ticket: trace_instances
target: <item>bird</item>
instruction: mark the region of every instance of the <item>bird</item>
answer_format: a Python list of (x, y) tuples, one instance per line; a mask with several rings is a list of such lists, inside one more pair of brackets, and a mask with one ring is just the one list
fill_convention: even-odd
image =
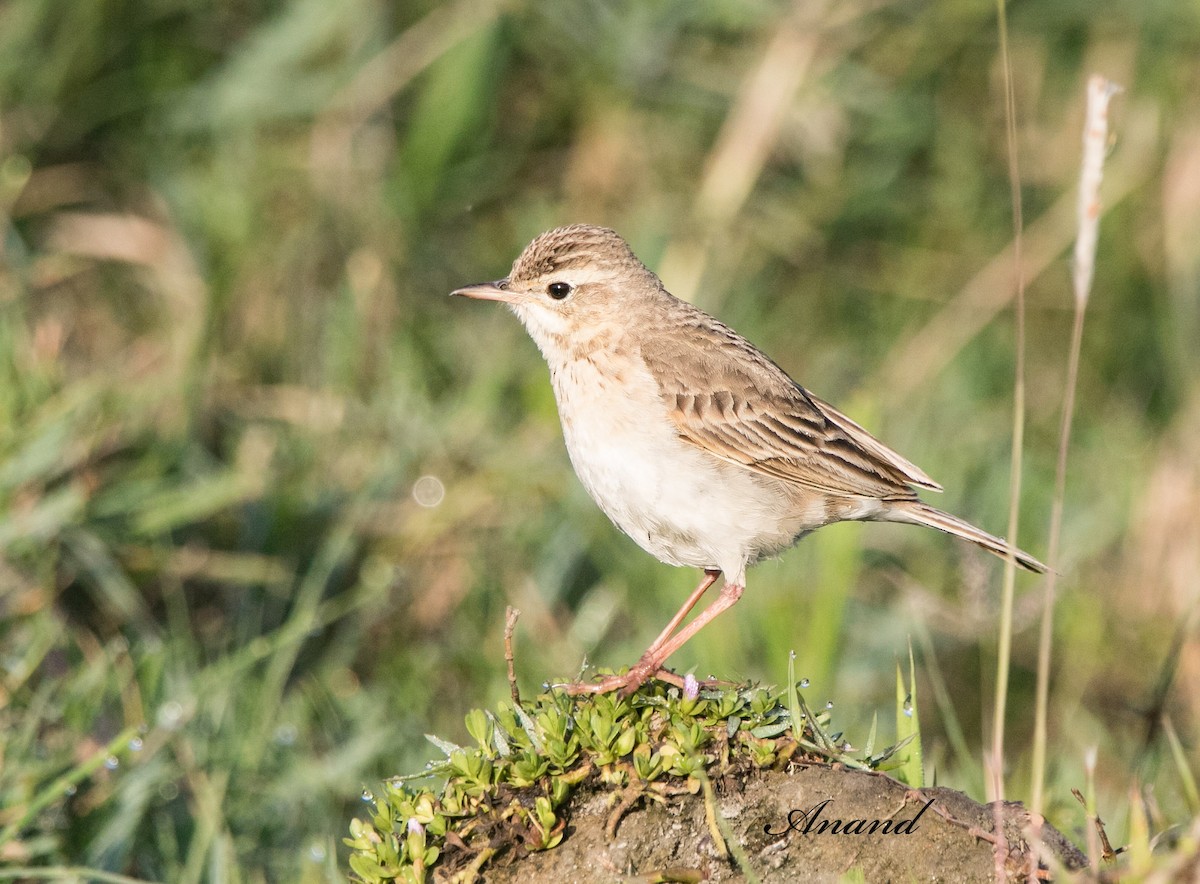
[[(458, 288), (451, 295), (504, 303), (520, 320), (547, 362), (568, 455), (579, 480), (608, 518), (643, 549), (669, 565), (703, 569), (701, 582), (635, 664), (611, 676), (563, 685), (572, 694), (619, 692), (627, 697), (652, 678), (680, 684), (679, 676), (664, 668), (668, 658), (712, 620), (737, 603), (745, 589), (747, 567), (785, 551), (815, 529), (840, 521), (886, 521), (928, 526), (963, 539), (1036, 573), (1047, 567), (1025, 551), (919, 499), (918, 490), (941, 491), (940, 484), (851, 419), (804, 388), (742, 335), (687, 301), (674, 297), (615, 230), (600, 226), (573, 224), (542, 232), (519, 254), (505, 278)], [(687, 615), (723, 574), (724, 581), (717, 597), (685, 626)]]

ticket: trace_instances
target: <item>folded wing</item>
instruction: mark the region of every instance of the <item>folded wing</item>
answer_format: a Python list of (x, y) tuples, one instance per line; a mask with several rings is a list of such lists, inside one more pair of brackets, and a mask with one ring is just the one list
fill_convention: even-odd
[(727, 327), (702, 314), (692, 319), (688, 310), (689, 335), (654, 336), (655, 350), (641, 354), (656, 382), (680, 437), (720, 458), (766, 475), (833, 495), (887, 499), (915, 499), (913, 486), (940, 491), (940, 486), (915, 465), (880, 442), (857, 423), (797, 385), (781, 368)]

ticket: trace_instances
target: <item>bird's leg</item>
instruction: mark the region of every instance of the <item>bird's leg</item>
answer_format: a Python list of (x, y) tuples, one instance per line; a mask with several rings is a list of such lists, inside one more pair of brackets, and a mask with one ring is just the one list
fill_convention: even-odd
[(627, 683), (621, 686), (622, 693), (627, 696), (636, 691), (639, 686), (661, 669), (666, 660), (711, 621), (734, 605), (741, 597), (744, 591), (744, 585), (726, 582), (717, 598), (692, 621), (669, 638), (661, 643), (657, 641), (650, 646), (626, 676)]
[(719, 576), (719, 572), (706, 571), (705, 579), (689, 598), (664, 631), (646, 651), (635, 665), (625, 674), (609, 676), (597, 682), (587, 683), (575, 683), (564, 686), (569, 694), (593, 693), (599, 694), (619, 690), (626, 696), (633, 694), (641, 685), (659, 672), (667, 659), (706, 625), (737, 602), (744, 591), (744, 586), (727, 582), (716, 599), (691, 622), (672, 634), (672, 629), (678, 625), (703, 594)]
[[(643, 660), (663, 646), (702, 597), (721, 575), (720, 570), (706, 569), (704, 577), (701, 582), (642, 656)], [(626, 675), (609, 677), (598, 682), (585, 683), (579, 682), (563, 686), (571, 694), (589, 693), (603, 693), (627, 686)], [(646, 681), (644, 676), (638, 685)]]
[(686, 616), (721, 575), (720, 570), (706, 569), (704, 578), (698, 586), (688, 598), (655, 640), (651, 644), (643, 656), (647, 655), (664, 644), (675, 631)]

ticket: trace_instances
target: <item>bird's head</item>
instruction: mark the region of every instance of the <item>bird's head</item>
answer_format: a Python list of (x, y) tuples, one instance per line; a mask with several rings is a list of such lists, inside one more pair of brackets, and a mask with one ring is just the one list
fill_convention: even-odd
[(466, 286), (453, 291), (452, 295), (504, 302), (517, 314), (548, 360), (580, 345), (595, 335), (635, 323), (639, 306), (662, 294), (661, 282), (639, 261), (622, 237), (609, 228), (578, 224), (551, 230), (536, 237), (516, 259), (508, 276), (496, 281)]

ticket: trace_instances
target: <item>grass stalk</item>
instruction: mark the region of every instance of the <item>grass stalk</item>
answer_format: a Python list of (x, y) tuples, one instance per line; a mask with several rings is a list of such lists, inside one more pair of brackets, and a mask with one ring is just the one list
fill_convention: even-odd
[(1042, 813), (1044, 801), (1049, 683), (1053, 638), (1053, 616), (1059, 569), (1059, 556), (1068, 454), (1075, 404), (1084, 320), (1094, 272), (1100, 210), (1099, 190), (1107, 144), (1107, 105), (1118, 87), (1097, 74), (1089, 80), (1078, 208), (1078, 230), (1073, 263), (1074, 315), (1060, 431), (1047, 560), (1051, 570), (1045, 579), (1038, 652), (1030, 809), (1035, 816)]
[(1023, 208), (1016, 124), (1015, 98), (1008, 41), (1006, 6), (1005, 0), (997, 0), (999, 44), (1003, 73), (1006, 137), (1013, 218), (1014, 297), (1015, 315), (1013, 424), (1008, 525), (1007, 530), (1009, 549), (1004, 572), (997, 660), (991, 756), (990, 798), (995, 801), (1003, 798), (1004, 740), (1005, 716), (1011, 653), (1016, 561), (1013, 550), (1018, 532), (1025, 418), (1025, 286), (1022, 255)]

